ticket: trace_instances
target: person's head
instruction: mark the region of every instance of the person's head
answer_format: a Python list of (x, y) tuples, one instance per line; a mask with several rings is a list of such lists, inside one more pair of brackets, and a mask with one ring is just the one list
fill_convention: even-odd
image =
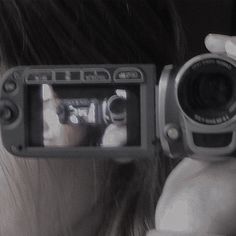
[(109, 63), (154, 63), (160, 67), (167, 63), (175, 62), (182, 56), (179, 50), (181, 43), (178, 33), (178, 21), (172, 5), (169, 0), (140, 0), (136, 1), (132, 0), (104, 0), (100, 1), (92, 0), (87, 1), (83, 0), (55, 0), (51, 1), (45, 0), (36, 1), (30, 0), (11, 0), (0, 2), (1, 10), (1, 16), (0, 20), (1, 24), (0, 34), (1, 50), (1, 62), (9, 67), (16, 65), (28, 64), (76, 64)]
[[(54, 64), (88, 64), (119, 63), (123, 64), (132, 63), (151, 63), (156, 65), (159, 74), (163, 66), (170, 63), (178, 63), (182, 58), (182, 43), (178, 18), (172, 3), (168, 0), (31, 0), (0, 0), (0, 52), (1, 68), (6, 69), (17, 65)], [(150, 160), (133, 161), (122, 165), (113, 161), (103, 161), (97, 163), (103, 163), (102, 174), (103, 183), (98, 203), (102, 206), (101, 224), (96, 229), (96, 235), (143, 235), (147, 228), (152, 227), (154, 223), (155, 206), (165, 177), (170, 168), (170, 162), (165, 157), (157, 157), (156, 159)], [(62, 178), (58, 186), (62, 185), (68, 176), (63, 177), (63, 168), (60, 174)], [(87, 192), (81, 191), (75, 193), (89, 195), (89, 189)], [(50, 163), (57, 163), (58, 159), (52, 159)], [(78, 159), (75, 166), (81, 164)], [(71, 213), (65, 211), (64, 216)], [(37, 159), (30, 161), (35, 164)], [(83, 206), (83, 201), (77, 204)], [(76, 160), (69, 160), (72, 164)], [(74, 178), (79, 177), (75, 173)], [(74, 211), (78, 210), (78, 205)], [(55, 191), (52, 187), (51, 192)], [(62, 186), (61, 191), (64, 191)]]

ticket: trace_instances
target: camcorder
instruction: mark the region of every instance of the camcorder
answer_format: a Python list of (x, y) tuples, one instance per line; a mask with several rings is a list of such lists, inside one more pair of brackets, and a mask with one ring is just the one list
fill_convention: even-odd
[(180, 67), (169, 65), (165, 66), (160, 76), (157, 71), (162, 71), (155, 65), (150, 64), (84, 65), (55, 66), (22, 66), (12, 68), (5, 73), (1, 79), (0, 104), (0, 112), (2, 143), (11, 154), (22, 157), (46, 157), (123, 158), (151, 158), (157, 156), (161, 147), (165, 154), (173, 158), (182, 158), (188, 156), (205, 159), (214, 158), (234, 157), (236, 149), (236, 62), (226, 56), (213, 54), (204, 54), (193, 58)]

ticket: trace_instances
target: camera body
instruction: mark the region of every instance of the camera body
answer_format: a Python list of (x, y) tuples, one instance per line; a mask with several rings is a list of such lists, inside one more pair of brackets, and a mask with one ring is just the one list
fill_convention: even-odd
[(67, 66), (24, 66), (12, 68), (5, 73), (1, 81), (0, 107), (1, 132), (3, 145), (11, 154), (22, 157), (60, 157), (105, 158), (149, 158), (156, 155), (155, 112), (155, 87), (156, 67), (152, 65), (71, 65)]
[(104, 100), (99, 100), (96, 98), (87, 99), (89, 98), (69, 99), (65, 99), (61, 100), (60, 104), (57, 108), (57, 114), (61, 123), (64, 124), (75, 125), (73, 126), (80, 125), (106, 125), (110, 123), (119, 125), (126, 124), (127, 120), (127, 113), (125, 104), (127, 99), (121, 95), (115, 94), (111, 96), (103, 99)]
[(232, 157), (236, 155), (236, 64), (234, 60), (222, 55), (204, 54), (190, 60), (180, 67), (166, 66), (162, 71), (160, 79), (156, 72), (162, 70), (154, 65), (141, 64), (129, 65), (91, 65), (57, 66), (25, 66), (13, 68), (6, 72), (1, 80), (0, 101), (0, 114), (2, 142), (6, 149), (14, 155), (25, 157), (79, 157), (88, 158), (92, 157), (101, 158), (129, 158), (133, 159), (142, 158), (151, 158), (157, 156), (161, 146), (165, 154), (173, 158), (182, 158), (188, 156), (207, 160)]
[(207, 160), (212, 159), (232, 157), (236, 155), (236, 64), (234, 60), (222, 55), (208, 54), (204, 54), (193, 58), (179, 68), (175, 68), (172, 66), (166, 66), (163, 71), (160, 79), (158, 91), (159, 91), (158, 100), (158, 118), (159, 133), (162, 147), (167, 155), (175, 158), (182, 158), (188, 156)]

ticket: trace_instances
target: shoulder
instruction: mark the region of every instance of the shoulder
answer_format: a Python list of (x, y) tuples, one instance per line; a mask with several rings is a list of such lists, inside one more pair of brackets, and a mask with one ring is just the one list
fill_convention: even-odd
[(236, 187), (235, 183), (236, 175), (236, 160), (223, 161), (219, 162), (204, 162), (190, 159), (186, 159), (182, 161), (170, 175), (167, 180), (156, 210), (156, 229), (163, 230), (208, 233), (215, 233), (222, 234), (226, 233), (231, 235), (236, 233), (236, 226), (233, 219), (236, 217)]

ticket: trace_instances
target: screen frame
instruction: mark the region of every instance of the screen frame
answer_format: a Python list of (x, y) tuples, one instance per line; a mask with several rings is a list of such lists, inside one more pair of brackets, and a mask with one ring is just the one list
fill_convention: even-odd
[[(117, 65), (87, 65), (53, 66), (36, 66), (16, 67), (11, 69), (5, 73), (1, 82), (1, 99), (11, 100), (18, 108), (19, 112), (18, 117), (15, 122), (9, 125), (1, 125), (2, 142), (7, 150), (14, 155), (21, 157), (41, 157), (52, 158), (56, 157), (65, 158), (71, 157), (78, 158), (110, 158), (114, 159), (119, 158), (150, 158), (154, 156), (156, 149), (155, 144), (156, 138), (155, 129), (156, 131), (155, 104), (156, 67), (157, 66), (150, 64), (140, 64), (124, 65), (121, 64)], [(27, 138), (28, 130), (27, 119), (28, 115), (27, 98), (27, 92), (26, 88), (28, 83), (27, 79), (32, 72), (37, 72), (47, 71), (45, 72), (66, 71), (70, 70), (74, 71), (78, 70), (83, 71), (94, 71), (95, 69), (108, 75), (107, 79), (103, 81), (93, 81), (89, 83), (94, 85), (104, 83), (112, 83), (119, 84), (132, 83), (136, 85), (138, 84), (140, 89), (140, 146), (112, 147), (106, 147), (104, 148), (98, 147), (31, 147), (27, 146), (28, 136)], [(136, 80), (135, 79), (131, 81), (123, 80), (116, 81), (117, 72), (122, 71), (136, 70), (142, 76)], [(10, 94), (5, 92), (2, 88), (5, 81), (14, 75), (17, 87), (15, 92)], [(68, 81), (60, 81), (56, 83), (65, 84), (69, 82)], [(45, 81), (36, 82), (43, 84)], [(48, 83), (55, 83), (53, 80)]]

